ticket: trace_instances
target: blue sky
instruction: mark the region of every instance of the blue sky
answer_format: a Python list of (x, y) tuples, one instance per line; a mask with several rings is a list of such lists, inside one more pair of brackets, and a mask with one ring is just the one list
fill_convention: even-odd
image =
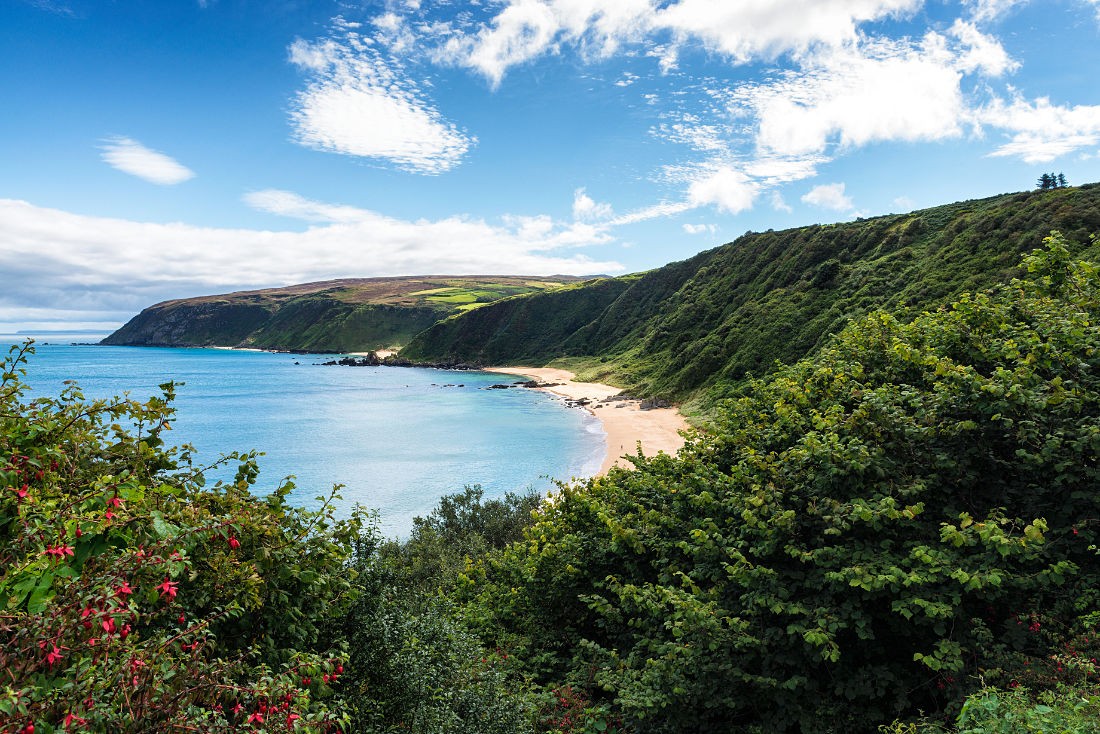
[(0, 329), (116, 326), (145, 306), (164, 299), (341, 277), (422, 274), (614, 274), (649, 269), (734, 239), (743, 232), (871, 216), (1030, 188), (1043, 171), (1063, 171), (1072, 184), (1100, 180), (1100, 0), (338, 0), (0, 0)]

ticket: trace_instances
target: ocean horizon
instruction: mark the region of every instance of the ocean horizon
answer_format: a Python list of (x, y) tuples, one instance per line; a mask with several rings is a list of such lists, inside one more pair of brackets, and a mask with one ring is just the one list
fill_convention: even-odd
[[(545, 495), (556, 483), (596, 474), (607, 447), (599, 420), (542, 391), (519, 388), (490, 390), (491, 385), (512, 383), (523, 378), (491, 373), (424, 368), (319, 366), (335, 356), (211, 348), (116, 347), (93, 344), (102, 336), (85, 332), (0, 335), (3, 350), (37, 336), (25, 379), (32, 389), (25, 398), (59, 394), (66, 380), (76, 381), (88, 399), (128, 395), (136, 400), (158, 395), (161, 382), (176, 381), (175, 418), (165, 440), (172, 445), (193, 444), (197, 464), (209, 464), (228, 452), (259, 450), (260, 476), (252, 492), (264, 496), (293, 474), (292, 504), (314, 508), (336, 483), (343, 485), (337, 511), (346, 516), (356, 504), (378, 512), (382, 532), (389, 537), (407, 535), (414, 517), (427, 515), (444, 495), (460, 492), (467, 486), (480, 485), (487, 499), (529, 490)], [(208, 473), (208, 481), (233, 478), (232, 466)]]

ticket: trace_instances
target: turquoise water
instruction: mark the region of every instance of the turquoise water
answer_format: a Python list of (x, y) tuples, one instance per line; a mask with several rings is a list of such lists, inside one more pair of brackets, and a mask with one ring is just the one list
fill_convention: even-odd
[[(176, 416), (168, 441), (195, 445), (199, 461), (208, 462), (229, 451), (263, 450), (256, 493), (268, 493), (286, 475), (295, 475), (294, 504), (315, 507), (315, 497), (342, 483), (342, 512), (357, 503), (379, 512), (386, 535), (405, 535), (414, 517), (428, 513), (442, 495), (461, 491), (465, 485), (481, 484), (487, 498), (531, 488), (542, 493), (553, 487), (553, 480), (594, 475), (604, 455), (605, 441), (598, 422), (584, 411), (569, 408), (544, 392), (525, 389), (489, 390), (488, 385), (514, 381), (503, 375), (415, 368), (316, 366), (333, 357), (229, 350), (113, 347), (70, 344), (96, 340), (88, 335), (50, 335), (39, 337), (26, 373), (34, 395), (56, 395), (65, 379), (76, 379), (88, 398), (128, 394), (137, 399), (160, 393), (156, 385), (171, 380), (184, 384), (177, 389)], [(0, 336), (3, 349), (25, 337)]]

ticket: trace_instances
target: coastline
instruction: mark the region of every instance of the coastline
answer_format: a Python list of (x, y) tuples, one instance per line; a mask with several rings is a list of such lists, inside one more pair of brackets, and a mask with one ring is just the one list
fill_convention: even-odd
[(488, 367), (482, 371), (529, 378), (540, 382), (553, 383), (553, 386), (536, 388), (572, 400), (587, 400), (586, 410), (600, 421), (606, 435), (607, 451), (597, 476), (603, 476), (614, 466), (629, 468), (631, 464), (621, 457), (625, 454), (634, 454), (639, 441), (644, 455), (653, 456), (660, 452), (674, 454), (686, 441), (679, 433), (691, 427), (676, 408), (658, 408), (642, 410), (640, 400), (614, 399), (622, 390), (608, 385), (575, 381), (573, 373), (563, 369), (526, 367)]

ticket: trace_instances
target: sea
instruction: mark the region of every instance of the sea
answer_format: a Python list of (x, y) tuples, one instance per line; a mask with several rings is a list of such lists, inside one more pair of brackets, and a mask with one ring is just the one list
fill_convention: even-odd
[[(415, 517), (428, 515), (442, 497), (478, 484), (488, 500), (512, 492), (549, 492), (557, 483), (595, 475), (607, 450), (604, 434), (597, 419), (545, 392), (523, 388), (491, 389), (492, 385), (513, 383), (523, 378), (490, 373), (419, 368), (321, 366), (335, 356), (205, 348), (114, 347), (94, 344), (104, 335), (80, 334), (0, 335), (2, 351), (33, 336), (35, 352), (25, 367), (32, 397), (58, 395), (67, 380), (75, 380), (89, 400), (126, 394), (137, 400), (160, 394), (159, 384), (176, 381), (175, 418), (165, 436), (170, 443), (194, 445), (197, 463), (209, 464), (228, 452), (260, 450), (260, 475), (253, 492), (262, 496), (293, 475), (292, 504), (314, 509), (336, 484), (342, 485), (336, 512), (346, 517), (356, 505), (378, 513), (381, 530), (388, 537), (407, 537)], [(232, 479), (233, 468), (207, 473), (208, 481)]]

